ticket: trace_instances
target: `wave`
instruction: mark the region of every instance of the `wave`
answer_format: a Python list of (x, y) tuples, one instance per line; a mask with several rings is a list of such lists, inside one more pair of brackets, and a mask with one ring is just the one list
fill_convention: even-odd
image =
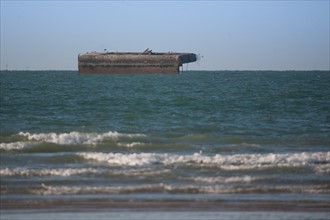
[(322, 173), (330, 173), (330, 164), (317, 164), (319, 165), (315, 165), (314, 170), (315, 172)]
[(267, 186), (236, 186), (214, 185), (178, 185), (161, 183), (159, 184), (143, 184), (139, 185), (117, 186), (52, 186), (43, 184), (37, 189), (29, 189), (28, 191), (33, 194), (44, 195), (49, 195), (92, 194), (122, 194), (145, 193), (165, 193), (188, 194), (207, 194), (252, 193), (294, 193), (317, 194), (323, 194), (330, 193), (328, 186), (322, 185), (315, 185), (311, 186), (301, 185), (289, 185)]
[[(0, 143), (0, 150), (10, 151), (11, 150), (21, 150), (33, 146), (38, 145), (41, 143), (51, 143), (61, 145), (90, 145), (94, 146), (99, 143), (110, 140), (116, 142), (122, 139), (128, 139), (146, 137), (146, 135), (142, 134), (119, 133), (115, 131), (111, 131), (103, 133), (90, 133), (78, 132), (75, 131), (67, 133), (59, 133), (59, 134), (51, 132), (52, 133), (37, 133), (35, 134), (27, 132), (18, 132), (19, 139), (24, 138), (28, 141), (19, 141), (8, 143)], [(134, 146), (142, 145), (145, 143), (140, 142), (136, 142), (128, 143), (118, 143), (119, 146), (133, 147)]]
[(21, 132), (18, 134), (28, 138), (28, 140), (32, 140), (46, 142), (54, 143), (62, 145), (75, 145), (84, 144), (93, 145), (104, 140), (109, 139), (116, 141), (120, 138), (123, 137), (131, 138), (138, 137), (143, 137), (146, 135), (142, 134), (131, 134), (119, 133), (115, 131), (114, 132), (110, 131), (105, 133), (97, 134), (99, 133), (85, 133), (73, 131), (74, 132), (66, 133), (62, 133), (58, 134), (54, 133), (48, 133), (32, 134), (28, 132)]
[(172, 173), (169, 169), (165, 169), (157, 170), (148, 168), (132, 169), (117, 170), (102, 168), (54, 168), (48, 169), (28, 168), (18, 167), (14, 168), (5, 168), (0, 168), (0, 176), (19, 176), (23, 177), (25, 176), (32, 177), (39, 176), (37, 177), (44, 176), (56, 176), (67, 177), (81, 175), (88, 175), (92, 174), (101, 175), (110, 175), (115, 176), (113, 175), (128, 176), (154, 176), (168, 174)]
[(246, 175), (247, 176), (243, 176), (223, 177), (220, 176), (216, 177), (199, 177), (183, 178), (183, 180), (206, 183), (238, 183), (242, 182), (249, 183), (255, 181), (261, 180), (265, 178), (262, 178), (254, 177)]
[(95, 174), (100, 173), (100, 169), (90, 168), (84, 168), (78, 169), (68, 168), (48, 169), (38, 169), (18, 168), (2, 168), (4, 169), (0, 169), (0, 176), (61, 176), (65, 177), (70, 176), (82, 174)]
[[(115, 166), (146, 166), (155, 164), (168, 165), (178, 164), (208, 166), (220, 166), (221, 169), (229, 170), (258, 169), (276, 167), (298, 167), (324, 165), (330, 165), (330, 152), (314, 152), (312, 153), (308, 152), (285, 154), (276, 154), (272, 153), (266, 154), (243, 154), (225, 155), (217, 154), (213, 156), (204, 155), (201, 153), (197, 153), (189, 155), (184, 155), (161, 153), (134, 153), (130, 154), (118, 153), (81, 152), (80, 152), (75, 154), (87, 160), (93, 160), (99, 162), (105, 162)], [(321, 169), (326, 171), (326, 168)]]
[(143, 146), (148, 144), (141, 142), (133, 142), (131, 143), (118, 143), (118, 146), (128, 147), (129, 148), (137, 146)]
[(0, 150), (8, 151), (15, 150), (20, 150), (33, 146), (37, 144), (37, 142), (31, 142), (17, 141), (19, 142), (5, 143), (0, 143)]

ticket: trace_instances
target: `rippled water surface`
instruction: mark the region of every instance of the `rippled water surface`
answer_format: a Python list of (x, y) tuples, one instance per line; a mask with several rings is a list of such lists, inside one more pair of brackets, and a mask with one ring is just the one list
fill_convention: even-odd
[(157, 199), (162, 201), (184, 199), (194, 200), (199, 199), (210, 201), (222, 199), (224, 195), (251, 195), (250, 198), (276, 201), (278, 196), (287, 195), (280, 200), (308, 201), (321, 202), (323, 207), (329, 207), (330, 179), (330, 74), (326, 71), (287, 71), (283, 72), (269, 71), (221, 71), (215, 72), (189, 71), (179, 75), (80, 75), (74, 71), (2, 71), (1, 76), (0, 142), (1, 160), (1, 197), (8, 207), (15, 207), (18, 201), (34, 201), (39, 204), (40, 199), (65, 201), (68, 197), (83, 200), (96, 198), (113, 199)]

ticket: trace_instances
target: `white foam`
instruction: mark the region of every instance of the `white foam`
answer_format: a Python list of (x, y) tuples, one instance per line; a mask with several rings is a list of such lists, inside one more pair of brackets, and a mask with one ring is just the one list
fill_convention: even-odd
[(58, 144), (63, 145), (80, 145), (78, 144), (94, 145), (107, 139), (112, 139), (110, 140), (116, 141), (120, 138), (123, 137), (130, 138), (139, 137), (143, 137), (146, 135), (140, 134), (127, 134), (109, 131), (110, 132), (100, 133), (87, 133), (72, 131), (74, 132), (56, 134), (58, 133), (44, 133), (32, 134), (28, 132), (21, 132), (18, 134), (25, 137), (29, 140), (41, 142), (46, 142)]
[(141, 146), (146, 145), (145, 143), (141, 142), (134, 142), (130, 143), (118, 143), (118, 146), (128, 147), (129, 148), (137, 146)]
[(330, 173), (330, 164), (317, 164), (319, 165), (315, 165), (314, 170), (319, 173)]
[(100, 187), (82, 186), (84, 187), (76, 186), (72, 187), (64, 186), (50, 186), (43, 184), (41, 185), (42, 189), (40, 190), (32, 190), (33, 192), (37, 194), (48, 195), (56, 195), (75, 194), (79, 194), (108, 193), (112, 194), (131, 193), (135, 192), (152, 191), (161, 191), (165, 190), (170, 191), (171, 189), (170, 185), (160, 184), (145, 184), (130, 186), (114, 186)]
[(224, 177), (220, 176), (218, 177), (198, 177), (186, 178), (184, 179), (191, 180), (197, 182), (214, 183), (235, 183), (244, 182), (248, 183), (262, 179), (260, 178), (249, 176), (244, 176)]
[(34, 189), (30, 190), (33, 194), (46, 195), (58, 195), (81, 194), (116, 194), (139, 193), (153, 193), (157, 192), (161, 193), (165, 192), (170, 193), (197, 194), (195, 193), (210, 194), (239, 193), (265, 193), (274, 192), (297, 193), (316, 194), (323, 193), (321, 194), (330, 193), (330, 189), (327, 188), (321, 185), (320, 186), (292, 185), (266, 186), (236, 186), (228, 185), (230, 186), (220, 185), (178, 185), (159, 183), (161, 184), (143, 184), (137, 185), (115, 186), (52, 186), (41, 184), (41, 187), (38, 189)]
[(0, 176), (62, 176), (64, 177), (78, 175), (89, 173), (100, 173), (104, 171), (104, 170), (97, 169), (91, 168), (79, 168), (81, 169), (75, 168), (77, 169), (69, 168), (48, 169), (38, 169), (18, 168), (4, 168), (0, 169)]
[(301, 153), (285, 154), (243, 154), (225, 155), (217, 154), (213, 156), (202, 155), (201, 153), (197, 153), (188, 155), (164, 154), (160, 153), (135, 153), (131, 154), (115, 153), (81, 152), (83, 153), (76, 153), (85, 159), (108, 163), (113, 165), (124, 166), (141, 166), (155, 164), (160, 164), (169, 165), (178, 164), (193, 165), (197, 164), (201, 166), (217, 166), (223, 169), (231, 170), (238, 169), (259, 169), (273, 167), (290, 167), (313, 166), (317, 165), (319, 162), (329, 164), (330, 162), (330, 152)]
[(163, 167), (160, 169), (156, 169), (141, 167), (137, 167), (139, 168), (129, 169), (124, 169), (116, 170), (112, 169), (109, 172), (110, 175), (115, 175), (132, 176), (136, 176), (140, 178), (146, 176), (151, 176), (153, 177), (159, 175), (166, 175), (171, 173), (172, 171), (169, 169), (163, 168)]
[(32, 146), (36, 144), (35, 142), (28, 142), (18, 141), (20, 142), (4, 143), (0, 143), (0, 150), (10, 151), (13, 150), (21, 150), (27, 147), (28, 147)]
[(310, 194), (329, 193), (330, 191), (329, 189), (323, 186), (319, 186), (313, 185), (314, 186), (294, 185), (288, 185), (266, 186), (230, 186), (218, 185), (215, 185), (211, 186), (203, 186), (199, 188), (199, 193), (213, 194), (234, 193), (261, 193), (278, 192), (289, 193)]
[(106, 162), (110, 164), (121, 166), (121, 165), (134, 166), (141, 166), (150, 164), (155, 163), (161, 160), (160, 156), (157, 156), (157, 154), (151, 153), (142, 153), (138, 154), (134, 153), (132, 154), (112, 153), (86, 153), (82, 152), (84, 153), (78, 153), (76, 154), (86, 159), (93, 160), (101, 162)]
[(97, 168), (58, 168), (48, 169), (26, 168), (21, 167), (11, 168), (0, 168), (0, 176), (60, 176), (65, 177), (78, 175), (91, 174), (104, 174), (113, 175), (136, 176), (149, 176), (162, 175), (171, 173), (170, 169), (162, 169), (158, 170), (147, 168), (131, 169), (117, 170), (113, 169)]

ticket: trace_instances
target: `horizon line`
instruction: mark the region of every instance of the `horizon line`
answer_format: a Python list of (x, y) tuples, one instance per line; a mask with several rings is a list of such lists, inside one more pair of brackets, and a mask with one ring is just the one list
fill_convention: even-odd
[[(291, 69), (283, 70), (265, 69), (226, 69), (221, 70), (217, 69), (211, 70), (205, 69), (207, 70), (199, 69), (201, 70), (196, 69), (198, 70), (185, 70), (181, 72), (185, 72), (204, 71), (208, 72), (217, 71), (223, 71), (221, 72), (228, 71), (271, 71), (278, 72), (297, 71), (330, 71), (330, 69), (326, 70), (318, 69), (312, 69), (308, 70), (300, 69)], [(22, 71), (31, 72), (35, 71), (39, 72), (44, 71), (79, 71), (76, 69), (72, 70), (68, 69), (36, 69), (32, 70), (28, 69), (27, 70), (21, 69), (1, 69), (0, 71), (2, 72), (9, 71), (7, 72), (16, 71)]]

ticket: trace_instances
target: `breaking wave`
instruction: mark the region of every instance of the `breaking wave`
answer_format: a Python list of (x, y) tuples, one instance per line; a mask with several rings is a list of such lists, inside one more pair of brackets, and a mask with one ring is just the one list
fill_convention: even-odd
[(118, 146), (128, 147), (129, 148), (137, 146), (141, 146), (146, 145), (146, 143), (140, 142), (134, 142), (130, 143), (118, 143)]
[(68, 168), (48, 169), (38, 169), (18, 168), (3, 168), (5, 169), (0, 169), (0, 176), (63, 176), (63, 177), (76, 175), (85, 174), (95, 174), (100, 173), (100, 169), (90, 168), (82, 168), (78, 169)]
[(21, 150), (25, 148), (33, 146), (37, 144), (36, 142), (29, 142), (31, 141), (27, 142), (19, 141), (18, 142), (6, 143), (0, 143), (0, 150), (8, 151), (15, 150)]
[(263, 178), (254, 177), (246, 175), (246, 176), (239, 177), (241, 176), (228, 177), (224, 177), (220, 176), (216, 177), (198, 177), (184, 178), (184, 180), (192, 181), (196, 182), (209, 183), (235, 183), (244, 182), (249, 183), (255, 181), (261, 180)]
[[(316, 166), (321, 164), (326, 166), (330, 164), (330, 152), (319, 152), (309, 153), (305, 152), (301, 153), (283, 154), (276, 154), (272, 153), (268, 154), (245, 154), (225, 155), (217, 154), (213, 156), (204, 155), (200, 153), (197, 153), (189, 155), (182, 155), (162, 153), (134, 153), (132, 154), (116, 153), (82, 152), (81, 153), (77, 153), (77, 155), (85, 159), (100, 162), (105, 162), (112, 165), (119, 166), (145, 166), (155, 164), (167, 165), (180, 164), (191, 165), (197, 164), (203, 166), (203, 165), (220, 166), (221, 169), (230, 170), (253, 169), (275, 167), (291, 167), (312, 166)], [(321, 169), (326, 171), (326, 168)]]
[(170, 169), (163, 169), (157, 170), (149, 168), (131, 169), (117, 170), (102, 168), (58, 168), (48, 169), (26, 168), (21, 167), (11, 168), (0, 168), (0, 176), (18, 176), (22, 177), (27, 176), (25, 177), (44, 176), (56, 176), (67, 177), (81, 175), (88, 175), (92, 174), (103, 175), (110, 175), (115, 176), (113, 175), (130, 176), (141, 176), (139, 175), (147, 176), (151, 176), (162, 175), (171, 173)]
[[(52, 143), (60, 145), (90, 145), (94, 146), (99, 143), (109, 140), (116, 142), (122, 139), (128, 139), (146, 137), (146, 135), (142, 134), (135, 134), (119, 133), (115, 131), (113, 132), (111, 131), (103, 133), (90, 133), (78, 132), (75, 131), (67, 133), (37, 133), (35, 134), (27, 132), (19, 132), (18, 136), (27, 140), (28, 141), (19, 141), (8, 143), (0, 143), (0, 150), (10, 151), (11, 150), (20, 150), (43, 143)], [(118, 143), (118, 146), (123, 146), (130, 147), (137, 146), (145, 144), (141, 142), (133, 142), (131, 143)]]
[(294, 186), (290, 185), (266, 186), (241, 186), (209, 185), (181, 185), (167, 184), (161, 183), (159, 184), (145, 184), (139, 185), (117, 186), (71, 186), (49, 186), (42, 183), (39, 189), (28, 190), (33, 194), (44, 195), (48, 195), (91, 194), (120, 194), (143, 193), (166, 193), (189, 194), (217, 194), (240, 193), (304, 193), (308, 194), (321, 193), (330, 193), (330, 189), (323, 185), (315, 186), (302, 186), (298, 185)]

